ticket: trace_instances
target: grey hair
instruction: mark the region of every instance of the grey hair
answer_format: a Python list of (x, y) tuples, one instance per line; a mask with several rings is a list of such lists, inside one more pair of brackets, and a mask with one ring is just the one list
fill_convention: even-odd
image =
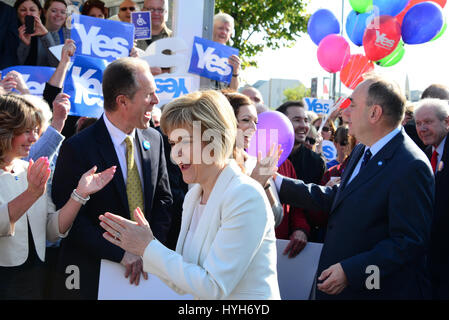
[(443, 120), (449, 117), (449, 105), (447, 100), (443, 100), (435, 98), (425, 98), (427, 99), (420, 100), (417, 104), (415, 110), (415, 114), (417, 114), (421, 108), (430, 108), (434, 110), (436, 116), (439, 120)]
[(232, 29), (234, 29), (235, 24), (234, 23), (234, 18), (230, 15), (226, 13), (220, 12), (215, 15), (213, 19), (214, 25), (217, 21), (230, 23), (232, 25)]

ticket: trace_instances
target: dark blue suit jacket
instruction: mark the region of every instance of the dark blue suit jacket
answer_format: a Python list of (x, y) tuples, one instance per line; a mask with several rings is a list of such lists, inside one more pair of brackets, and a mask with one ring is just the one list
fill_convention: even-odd
[[(447, 137), (445, 142), (443, 154), (440, 162), (435, 173), (435, 204), (434, 217), (432, 225), (431, 238), (430, 263), (430, 267), (433, 291), (433, 298), (449, 300), (449, 278), (447, 275), (449, 268), (449, 137)], [(426, 150), (426, 155), (431, 159), (432, 149), (430, 145)]]
[[(57, 283), (56, 298), (70, 298), (97, 299), (100, 264), (101, 259), (107, 259), (116, 262), (121, 262), (125, 251), (103, 239), (104, 230), (99, 224), (99, 215), (109, 212), (120, 215), (128, 219), (130, 215), (126, 193), (126, 186), (112, 141), (102, 117), (97, 122), (66, 141), (63, 145), (59, 154), (52, 182), (52, 198), (57, 208), (61, 208), (68, 200), (72, 191), (76, 188), (79, 180), (84, 173), (96, 164), (98, 173), (114, 165), (118, 166), (115, 175), (111, 182), (100, 191), (92, 195), (90, 200), (81, 209), (76, 218), (67, 238), (62, 239), (58, 268), (61, 277)], [(170, 224), (170, 216), (166, 209), (171, 204), (172, 200), (166, 166), (162, 136), (152, 128), (144, 130), (136, 129), (136, 137), (140, 146), (141, 161), (144, 179), (144, 197), (145, 217), (149, 222), (155, 237), (164, 243)], [(68, 265), (77, 265), (80, 271), (80, 290), (67, 290), (65, 286), (65, 271)], [(149, 149), (145, 150), (142, 145), (142, 141), (147, 141), (151, 144)]]
[[(318, 267), (318, 275), (333, 264), (341, 263), (349, 284), (339, 295), (331, 296), (317, 290), (317, 299), (415, 299), (430, 298), (430, 287), (426, 265), (430, 233), (430, 227), (434, 201), (434, 184), (432, 171), (428, 160), (425, 155), (402, 130), (378, 152), (349, 184), (346, 184), (364, 151), (364, 144), (355, 147), (343, 176), (341, 186), (325, 187), (312, 184), (306, 185), (301, 181), (284, 178), (280, 192), (280, 201), (296, 206), (301, 206), (314, 210), (321, 210), (329, 212), (329, 218), (326, 236)], [(380, 272), (380, 289), (367, 290), (366, 283), (367, 279), (372, 273), (366, 271), (369, 265), (376, 265)]]

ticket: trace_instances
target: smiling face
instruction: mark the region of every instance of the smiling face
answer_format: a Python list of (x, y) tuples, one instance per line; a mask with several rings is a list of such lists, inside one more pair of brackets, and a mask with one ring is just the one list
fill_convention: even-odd
[(104, 19), (105, 17), (103, 12), (100, 8), (96, 7), (92, 7), (89, 11), (88, 16), (98, 18)]
[(25, 16), (29, 15), (39, 17), (41, 13), (38, 7), (33, 1), (29, 0), (24, 2), (18, 7), (17, 12), (19, 20), (21, 24), (25, 24)]
[(151, 13), (151, 21), (152, 29), (157, 29), (161, 28), (164, 24), (165, 22), (165, 15), (166, 9), (164, 6), (164, 0), (146, 0), (144, 3), (144, 7), (141, 9), (144, 11), (150, 11)]
[(217, 42), (224, 45), (230, 40), (232, 34), (233, 28), (233, 27), (230, 22), (216, 21), (214, 24), (213, 37), (213, 41)]
[(286, 113), (287, 116), (290, 120), (292, 124), (294, 129), (295, 139), (295, 145), (304, 144), (309, 130), (309, 120), (303, 107), (295, 106), (291, 106), (287, 108)]
[(258, 118), (257, 113), (255, 106), (251, 104), (252, 105), (245, 105), (241, 106), (238, 110), (237, 119), (237, 126), (238, 130), (237, 137), (237, 145), (239, 146), (243, 140), (243, 148), (248, 149), (250, 143), (253, 136), (256, 131)]
[(24, 158), (28, 156), (30, 151), (31, 146), (36, 142), (39, 137), (39, 131), (38, 127), (33, 129), (28, 129), (24, 132), (18, 135), (14, 136), (11, 142), (12, 147), (10, 153), (13, 158)]
[(55, 1), (50, 4), (50, 5), (45, 14), (46, 20), (46, 28), (50, 31), (56, 31), (63, 26), (66, 20), (67, 16), (67, 6), (61, 2), (57, 2)]
[(423, 106), (416, 112), (415, 117), (416, 126), (417, 132), (419, 137), (425, 145), (432, 145), (437, 147), (448, 133), (449, 131), (449, 118), (441, 119), (436, 115), (435, 109), (429, 106)]
[(151, 113), (155, 104), (159, 104), (159, 100), (156, 94), (156, 86), (150, 71), (147, 67), (138, 68), (137, 76), (138, 89), (132, 98), (125, 96), (124, 99), (124, 108), (122, 114), (125, 124), (127, 133), (131, 132), (134, 128), (145, 129), (150, 126)]
[(119, 16), (120, 21), (124, 22), (131, 23), (131, 12), (135, 12), (137, 9), (136, 5), (133, 1), (129, 0), (126, 0), (122, 2), (119, 7), (118, 18)]

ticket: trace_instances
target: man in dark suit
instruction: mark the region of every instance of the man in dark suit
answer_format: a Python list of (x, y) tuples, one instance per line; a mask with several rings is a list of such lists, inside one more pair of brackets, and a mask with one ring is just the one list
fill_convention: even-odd
[(429, 263), (431, 277), (433, 297), (435, 299), (449, 299), (449, 279), (447, 275), (449, 268), (449, 171), (445, 166), (449, 161), (449, 140), (447, 137), (449, 130), (449, 106), (447, 100), (431, 99), (424, 99), (419, 103), (415, 113), (416, 127), (419, 137), (427, 147), (425, 152), (431, 162), (435, 177), (435, 205), (434, 216), (432, 224)]
[[(305, 141), (310, 129), (310, 123), (305, 110), (304, 103), (299, 100), (297, 101), (288, 101), (279, 106), (276, 111), (278, 111), (286, 115), (293, 125), (295, 137), (295, 144), (288, 158), (292, 163), (296, 173), (297, 178), (307, 183), (312, 183), (319, 184), (326, 170), (326, 165), (324, 159), (318, 154), (305, 146)], [(305, 241), (319, 242), (322, 243), (324, 239), (324, 231), (322, 227), (315, 225), (308, 210), (303, 210), (311, 227), (309, 238), (308, 238), (304, 231), (299, 236)]]
[[(56, 298), (97, 299), (101, 258), (120, 263), (126, 267), (126, 276), (130, 276), (130, 282), (138, 284), (142, 272), (142, 259), (111, 244), (102, 237), (104, 230), (100, 227), (98, 217), (106, 212), (114, 213), (130, 219), (136, 206), (142, 207), (156, 238), (165, 243), (171, 218), (166, 209), (172, 201), (166, 165), (162, 136), (155, 130), (148, 127), (153, 106), (159, 102), (155, 92), (156, 86), (148, 65), (137, 58), (122, 58), (113, 62), (106, 68), (103, 77), (104, 114), (95, 124), (69, 139), (62, 146), (55, 169), (52, 187), (52, 198), (58, 209), (68, 199), (82, 172), (96, 165), (100, 171), (112, 165), (117, 166), (117, 171), (111, 183), (99, 193), (92, 197), (80, 211), (67, 238), (62, 241), (58, 269), (62, 276), (56, 291)], [(65, 272), (70, 265), (78, 266), (80, 279), (79, 288), (67, 288)]]
[(350, 133), (361, 143), (354, 148), (351, 158), (343, 174), (341, 186), (325, 187), (276, 176), (276, 184), (279, 188), (281, 202), (329, 212), (329, 218), (325, 240), (319, 262), (316, 294), (318, 299), (421, 299), (430, 297), (430, 286), (425, 262), (429, 242), (431, 218), (433, 208), (434, 186), (433, 176), (429, 162), (425, 155), (405, 133), (400, 125), (404, 111), (405, 98), (397, 85), (381, 77), (372, 75), (361, 83), (351, 95), (351, 105), (343, 112), (348, 122)]

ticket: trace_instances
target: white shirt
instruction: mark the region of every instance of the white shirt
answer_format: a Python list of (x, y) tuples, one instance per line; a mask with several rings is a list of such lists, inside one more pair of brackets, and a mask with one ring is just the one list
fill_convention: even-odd
[(194, 235), (200, 220), (203, 214), (206, 204), (204, 204), (198, 203), (195, 208), (193, 213), (191, 222), (185, 239), (184, 246), (185, 248), (189, 248), (192, 244)]
[[(367, 149), (370, 149), (371, 153), (372, 154), (371, 159), (390, 141), (399, 133), (400, 133), (402, 127), (400, 126), (399, 126), (373, 144), (371, 147), (367, 146), (365, 147), (364, 152), (363, 154), (365, 153)], [(349, 184), (354, 178), (359, 173), (363, 159), (363, 155), (359, 160), (347, 184)]]
[[(374, 143), (371, 147), (367, 146), (365, 147), (364, 154), (366, 150), (368, 148), (369, 148), (372, 154), (371, 158), (372, 158), (390, 141), (399, 133), (400, 133), (402, 126), (399, 126), (393, 130), (388, 134)], [(349, 184), (358, 173), (359, 173), (362, 161), (363, 161), (363, 155), (362, 155), (353, 172), (350, 179), (347, 184)], [(278, 192), (279, 194), (280, 190), (282, 183), (283, 178), (281, 175), (277, 175), (276, 179), (275, 180), (275, 184)]]
[[(125, 140), (128, 135), (119, 129), (110, 122), (105, 113), (104, 112), (103, 117), (104, 121), (114, 146), (119, 162), (122, 172), (123, 177), (126, 185), (127, 177), (127, 172), (126, 149), (126, 144)], [(132, 139), (134, 147), (134, 159), (136, 163), (138, 170), (140, 179), (142, 186), (142, 191), (144, 187), (143, 182), (143, 177), (141, 161), (140, 155), (138, 151), (138, 146), (136, 142), (135, 135), (135, 130), (134, 128), (130, 135)]]

